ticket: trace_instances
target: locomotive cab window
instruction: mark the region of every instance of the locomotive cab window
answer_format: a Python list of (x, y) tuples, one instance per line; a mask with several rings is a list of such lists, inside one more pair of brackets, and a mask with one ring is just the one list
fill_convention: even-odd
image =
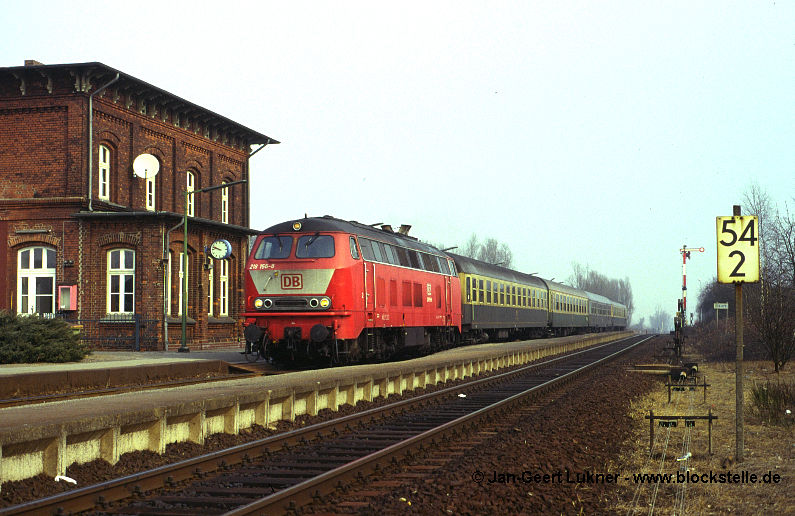
[(262, 239), (255, 254), (255, 259), (261, 260), (268, 259), (282, 259), (289, 258), (292, 248), (293, 241), (292, 237), (286, 236), (270, 236)]
[(300, 237), (297, 244), (296, 253), (296, 258), (329, 258), (335, 256), (334, 243), (334, 238), (329, 235), (322, 235), (317, 234), (313, 235), (305, 235)]

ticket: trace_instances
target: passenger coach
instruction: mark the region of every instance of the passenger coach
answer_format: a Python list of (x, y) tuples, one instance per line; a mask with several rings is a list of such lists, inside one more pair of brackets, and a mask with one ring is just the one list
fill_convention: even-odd
[(459, 277), (462, 287), (462, 330), (466, 339), (476, 342), (485, 342), (491, 339), (504, 339), (541, 337), (547, 333), (549, 324), (547, 310), (548, 300), (546, 283), (541, 278), (470, 258), (450, 253), (459, 271)]

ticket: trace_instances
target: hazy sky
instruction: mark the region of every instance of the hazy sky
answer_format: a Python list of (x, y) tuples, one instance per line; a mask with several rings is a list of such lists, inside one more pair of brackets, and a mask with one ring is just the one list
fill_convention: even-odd
[(715, 216), (728, 215), (754, 180), (781, 206), (795, 197), (795, 1), (703, 2), (551, 2), (371, 2), (201, 2), (69, 2), (0, 0), (0, 66), (19, 66), (28, 58), (48, 64), (99, 61), (282, 141), (251, 158), (252, 226), (258, 230), (297, 217), (329, 214), (366, 223), (412, 224), (411, 235), (436, 243), (462, 246), (472, 233), (509, 244), (516, 269), (559, 280), (569, 278), (573, 260), (611, 277), (629, 277), (635, 294), (635, 321), (661, 307), (672, 314), (681, 295), (681, 245), (707, 248), (688, 262), (688, 308), (695, 309), (698, 287), (716, 274)]

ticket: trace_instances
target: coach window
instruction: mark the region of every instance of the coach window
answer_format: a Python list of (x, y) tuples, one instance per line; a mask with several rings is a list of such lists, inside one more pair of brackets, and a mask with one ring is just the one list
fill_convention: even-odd
[(499, 287), (500, 295), (499, 302), (501, 305), (505, 304), (505, 285), (501, 283), (500, 283)]
[(465, 289), (467, 298), (465, 299), (469, 302), (470, 302), (472, 298), (471, 291), (471, 279), (470, 277), (466, 277), (466, 285)]
[(487, 280), (485, 288), (486, 288), (486, 303), (491, 303), (492, 301), (491, 281)]
[(413, 250), (406, 250), (409, 258), (410, 268), (422, 270), (422, 266), (420, 262), (419, 256), (417, 252)]
[[(359, 253), (356, 244), (355, 238), (352, 235), (349, 240), (350, 246), (350, 252), (353, 259), (358, 260), (359, 258)], [(372, 254), (373, 253), (370, 253), (371, 255), (369, 259), (371, 260), (373, 259)], [(364, 253), (364, 245), (363, 248), (362, 252)]]
[(55, 290), (54, 286), (56, 274), (56, 250), (39, 246), (22, 249), (18, 253), (18, 298), (17, 309), (18, 313), (52, 314), (55, 310)]
[(409, 259), (409, 255), (407, 249), (400, 247), (396, 247), (393, 249), (397, 251), (397, 256), (399, 265), (406, 267), (411, 267), (411, 263)]
[(478, 291), (479, 289), (478, 300), (481, 303), (485, 302), (484, 301), (484, 280), (480, 279), (479, 281), (478, 279)]
[(135, 255), (135, 251), (128, 249), (115, 249), (108, 252), (107, 283), (107, 313), (112, 314), (125, 314), (134, 312)]
[(398, 263), (393, 246), (389, 244), (383, 244), (384, 250), (384, 255), (386, 259), (386, 263), (397, 265)]
[(368, 241), (372, 250), (374, 257), (375, 261), (384, 263), (386, 261), (382, 254), (381, 247), (381, 243), (374, 241)]

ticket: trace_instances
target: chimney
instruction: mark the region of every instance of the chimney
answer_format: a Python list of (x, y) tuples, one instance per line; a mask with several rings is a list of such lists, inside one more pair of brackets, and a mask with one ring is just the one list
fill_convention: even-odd
[(43, 66), (44, 64), (36, 60), (25, 60), (24, 62), (24, 66)]

